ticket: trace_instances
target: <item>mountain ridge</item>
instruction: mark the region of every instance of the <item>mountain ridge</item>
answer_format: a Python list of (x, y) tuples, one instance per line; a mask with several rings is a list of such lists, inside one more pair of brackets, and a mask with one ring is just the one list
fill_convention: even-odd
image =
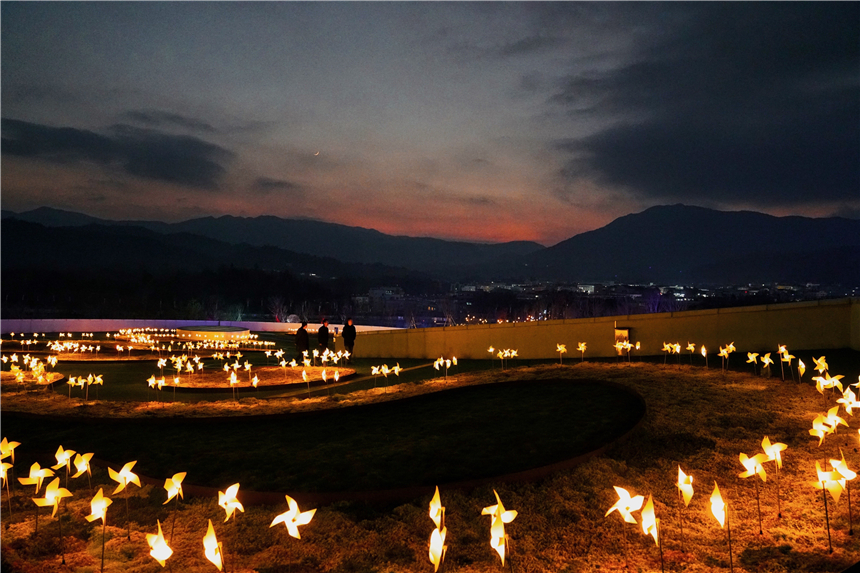
[[(250, 218), (229, 215), (192, 219), (178, 223), (115, 221), (104, 220), (79, 213), (42, 208), (19, 214), (3, 211), (3, 219), (35, 220), (38, 224), (71, 228), (95, 225), (132, 234), (145, 230), (185, 245), (193, 237), (202, 237), (233, 246), (221, 249), (270, 248), (352, 264), (375, 265), (407, 269), (453, 282), (514, 281), (537, 280), (573, 282), (648, 282), (668, 284), (693, 284), (703, 282), (772, 282), (783, 281), (857, 283), (859, 273), (850, 268), (860, 257), (860, 220), (837, 217), (815, 218), (796, 216), (779, 217), (753, 211), (723, 211), (677, 204), (653, 207), (617, 218), (603, 227), (581, 233), (547, 248), (531, 242), (484, 244), (445, 241), (441, 239), (387, 235), (376, 230), (304, 219), (284, 219), (269, 215)], [(815, 267), (816, 260), (826, 261), (827, 272)], [(252, 260), (264, 256), (255, 251)]]

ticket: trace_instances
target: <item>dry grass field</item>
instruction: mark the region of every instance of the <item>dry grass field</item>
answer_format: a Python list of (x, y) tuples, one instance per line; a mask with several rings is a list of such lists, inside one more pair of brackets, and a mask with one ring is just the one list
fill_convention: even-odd
[[(829, 552), (822, 492), (814, 488), (816, 462), (839, 457), (840, 447), (851, 469), (859, 467), (857, 422), (840, 410), (851, 428), (842, 427), (821, 444), (808, 432), (816, 415), (835, 405), (838, 394), (819, 394), (813, 386), (735, 372), (676, 365), (585, 362), (562, 366), (552, 365), (459, 375), (459, 380), (434, 380), (359, 392), (338, 398), (290, 399), (218, 405), (220, 415), (229, 410), (237, 414), (355, 406), (463, 385), (538, 379), (603, 380), (625, 384), (639, 393), (648, 406), (645, 420), (629, 439), (611, 448), (606, 454), (535, 483), (490, 483), (470, 490), (441, 489), (448, 531), (445, 571), (476, 573), (502, 571), (498, 557), (489, 544), (489, 518), (481, 515), (481, 508), (494, 504), (494, 488), (507, 508), (520, 512), (506, 530), (510, 537), (510, 570), (524, 572), (661, 571), (660, 552), (638, 525), (624, 523), (617, 513), (603, 515), (618, 500), (612, 486), (621, 486), (638, 495), (653, 496), (660, 527), (665, 571), (729, 571), (727, 535), (711, 514), (709, 500), (715, 481), (729, 505), (734, 571), (839, 572), (860, 559), (860, 524), (855, 535), (849, 535), (848, 496), (828, 505), (833, 553)], [(226, 554), (228, 571), (290, 572), (433, 572), (426, 553), (433, 525), (428, 515), (429, 496), (393, 503), (339, 502), (320, 507), (299, 541), (288, 536), (283, 527), (268, 528), (275, 515), (287, 509), (283, 506), (250, 506), (227, 524), (215, 498), (190, 498), (180, 503), (171, 545), (175, 553), (167, 565), (174, 571), (216, 571), (203, 555), (202, 539), (211, 518)], [(75, 496), (61, 507), (66, 565), (61, 565), (58, 521), (42, 510), (38, 535), (34, 535), (33, 505), (18, 485), (13, 501), (14, 518), (10, 520), (4, 492), (3, 571), (99, 571), (103, 530), (82, 519), (89, 511), (89, 492), (76, 484)], [(173, 532), (174, 505), (163, 506), (164, 490), (156, 485), (130, 491), (131, 540), (126, 539), (125, 492), (116, 496), (108, 514), (105, 571), (155, 572), (163, 569), (149, 556), (144, 534), (156, 532), (156, 519), (162, 520), (166, 538)], [(739, 453), (757, 454), (764, 437), (787, 444), (779, 483), (782, 517), (777, 516), (777, 478), (773, 461), (766, 464), (767, 482), (759, 482), (763, 534), (759, 534), (754, 477), (742, 480)], [(680, 511), (675, 483), (679, 466), (694, 478), (695, 493), (689, 507)], [(47, 392), (34, 402), (40, 410), (80, 407)], [(3, 395), (3, 409), (18, 409), (26, 398)], [(113, 488), (98, 471), (94, 479), (105, 484), (108, 497)], [(857, 494), (852, 492), (854, 521), (858, 521)], [(510, 457), (528, 444), (510, 444)]]

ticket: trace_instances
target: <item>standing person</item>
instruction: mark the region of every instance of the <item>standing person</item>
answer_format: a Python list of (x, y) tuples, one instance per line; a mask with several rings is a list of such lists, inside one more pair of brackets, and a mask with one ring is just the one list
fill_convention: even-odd
[(297, 361), (301, 362), (305, 357), (302, 352), (309, 351), (309, 336), (306, 328), (308, 323), (306, 321), (302, 321), (300, 328), (296, 332), (296, 338), (295, 342), (297, 354), (298, 354)]
[(324, 318), (320, 327), (318, 331), (318, 340), (319, 350), (322, 355), (328, 348), (329, 338), (328, 321)]
[(356, 329), (353, 323), (353, 318), (348, 318), (343, 329), (342, 335), (345, 349), (350, 353), (349, 361), (351, 362), (353, 357), (354, 345), (356, 337)]

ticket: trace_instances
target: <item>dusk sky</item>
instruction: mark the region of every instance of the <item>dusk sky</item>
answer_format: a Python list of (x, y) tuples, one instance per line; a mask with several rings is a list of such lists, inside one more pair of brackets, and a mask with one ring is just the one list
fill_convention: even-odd
[(655, 204), (685, 203), (727, 210), (750, 209), (780, 215), (860, 217), (860, 3), (332, 3), (2, 2), (2, 208), (18, 212), (45, 205), (107, 218), (176, 221), (208, 215), (307, 217), (405, 235), (484, 241), (533, 240), (549, 245)]

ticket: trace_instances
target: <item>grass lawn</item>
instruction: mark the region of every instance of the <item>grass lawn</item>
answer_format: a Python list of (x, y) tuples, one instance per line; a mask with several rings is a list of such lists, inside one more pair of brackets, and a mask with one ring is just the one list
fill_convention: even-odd
[[(815, 416), (833, 406), (838, 395), (818, 393), (812, 385), (781, 381), (778, 367), (769, 379), (739, 370), (727, 372), (682, 364), (587, 362), (461, 375), (458, 381), (403, 384), (403, 388), (449, 388), (456, 385), (509, 382), (485, 387), (473, 386), (436, 395), (440, 402), (463, 391), (470, 399), (452, 400), (450, 405), (501, 399), (492, 409), (527, 398), (528, 394), (502, 398), (507, 389), (544, 387), (548, 396), (591, 381), (612, 381), (626, 385), (644, 397), (649, 410), (644, 422), (630, 439), (597, 458), (534, 483), (493, 483), (468, 490), (441, 489), (448, 530), (446, 572), (486, 573), (500, 570), (498, 557), (489, 545), (489, 519), (480, 510), (495, 503), (493, 489), (497, 490), (507, 508), (520, 512), (505, 528), (510, 537), (510, 558), (516, 571), (548, 572), (661, 571), (660, 557), (652, 539), (643, 535), (639, 526), (624, 523), (616, 513), (603, 517), (618, 498), (611, 486), (623, 486), (635, 495), (654, 495), (666, 571), (729, 571), (729, 552), (725, 532), (710, 514), (709, 498), (716, 482), (729, 506), (732, 531), (732, 562), (736, 572), (839, 572), (860, 559), (860, 535), (849, 535), (848, 497), (828, 501), (833, 553), (829, 553), (822, 492), (814, 488), (816, 462), (844, 454), (850, 468), (860, 467), (856, 420), (839, 410), (851, 428), (841, 428), (821, 445), (808, 431)], [(211, 518), (227, 553), (231, 570), (266, 572), (431, 572), (426, 546), (433, 526), (427, 514), (428, 495), (396, 503), (342, 502), (321, 506), (299, 541), (288, 537), (282, 527), (268, 528), (274, 516), (286, 510), (286, 505), (250, 507), (227, 525), (214, 496), (184, 500), (177, 515), (171, 567), (183, 571), (215, 571), (203, 556), (201, 539)], [(70, 484), (75, 497), (63, 502), (62, 519), (67, 566), (60, 566), (57, 521), (42, 510), (39, 536), (33, 534), (33, 505), (22, 486), (16, 487), (11, 520), (4, 510), (3, 570), (40, 571), (97, 571), (101, 548), (101, 528), (83, 521), (89, 510), (89, 492), (82, 477)], [(164, 506), (165, 492), (159, 485), (133, 489), (129, 500), (132, 540), (126, 540), (124, 494), (116, 495), (108, 513), (106, 571), (161, 571), (149, 555), (144, 534), (156, 532), (155, 519), (161, 520), (168, 538), (174, 505)], [(738, 453), (759, 453), (763, 436), (788, 445), (779, 481), (782, 517), (777, 517), (777, 492), (774, 463), (767, 463), (768, 479), (759, 485), (763, 535), (759, 531), (754, 478), (742, 479)], [(387, 395), (369, 389), (346, 396), (290, 401), (298, 409), (314, 403), (339, 409), (306, 418), (332, 421), (319, 432), (361, 443), (337, 424), (349, 409), (342, 406)], [(27, 420), (23, 435), (12, 434), (4, 403), (3, 435), (22, 442), (15, 467), (21, 476), (24, 458), (35, 450), (41, 420)], [(848, 383), (856, 381), (860, 352), (826, 351), (832, 374), (844, 374)], [(679, 465), (694, 478), (695, 495), (689, 507), (679, 511), (676, 478)], [(233, 451), (257, 447), (246, 441), (230, 448), (214, 445), (211, 450), (186, 454), (200, 457), (241, 456)], [(561, 438), (573, 438), (575, 423), (553, 414)], [(469, 444), (454, 438), (437, 448), (441, 459)], [(525, 437), (518, 449), (508, 447), (510, 462), (529, 454)], [(473, 420), (503, 429), (506, 416)], [(134, 451), (113, 445), (123, 461), (134, 459)], [(175, 440), (155, 440), (167, 450), (182, 446)], [(113, 420), (107, 430), (115, 439), (122, 420)], [(423, 402), (428, 396), (398, 403), (404, 409)], [(422, 426), (414, 416), (404, 418), (403, 426)], [(852, 493), (855, 522), (859, 516), (856, 491)], [(108, 481), (100, 469), (93, 478), (102, 485)], [(221, 487), (241, 480), (231, 473)], [(354, 409), (370, 411), (387, 405), (379, 404)], [(86, 429), (89, 423), (81, 421), (69, 425)], [(170, 468), (161, 478), (186, 468)], [(155, 427), (170, 420), (148, 420)], [(375, 432), (374, 421), (361, 431)], [(549, 406), (563, 414), (562, 403)], [(110, 459), (101, 449), (96, 456)], [(76, 442), (62, 445), (80, 449)]]

